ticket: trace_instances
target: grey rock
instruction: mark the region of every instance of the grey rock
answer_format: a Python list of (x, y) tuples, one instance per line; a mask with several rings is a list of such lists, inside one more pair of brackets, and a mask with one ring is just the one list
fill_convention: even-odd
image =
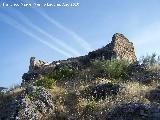
[[(55, 108), (52, 100), (53, 98), (51, 94), (44, 88), (43, 87), (29, 86), (19, 95), (18, 95), (16, 99), (15, 99), (6, 106), (8, 113), (3, 113), (1, 114), (6, 114), (3, 118), (3, 119), (8, 120), (35, 120), (42, 119), (42, 117), (46, 117), (51, 114), (55, 114), (54, 113)], [(0, 117), (1, 120), (2, 118), (2, 117)], [(47, 116), (44, 116), (45, 115)]]
[(123, 104), (114, 108), (108, 115), (107, 113), (106, 120), (159, 120), (160, 118), (160, 109), (154, 106), (142, 104), (140, 103), (126, 103), (128, 104)]

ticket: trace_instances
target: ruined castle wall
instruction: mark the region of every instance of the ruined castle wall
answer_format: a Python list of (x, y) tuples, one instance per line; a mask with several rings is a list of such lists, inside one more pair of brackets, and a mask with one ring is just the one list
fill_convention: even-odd
[(94, 61), (95, 59), (102, 60), (111, 60), (113, 58), (122, 60), (126, 60), (130, 63), (132, 63), (136, 62), (136, 55), (135, 55), (133, 43), (128, 40), (123, 34), (122, 34), (117, 33), (113, 35), (111, 43), (107, 44), (106, 46), (102, 48), (89, 53), (88, 55), (91, 60), (93, 59)]
[(106, 46), (94, 51), (90, 52), (88, 55), (75, 58), (71, 58), (66, 60), (57, 61), (53, 61), (53, 62), (49, 64), (44, 62), (40, 60), (35, 60), (35, 57), (31, 57), (30, 62), (29, 71), (23, 77), (23, 79), (27, 81), (31, 79), (31, 80), (34, 79), (35, 75), (38, 74), (48, 74), (55, 70), (58, 67), (60, 67), (64, 65), (68, 65), (78, 70), (83, 69), (87, 66), (87, 63), (93, 60), (110, 60), (113, 58), (122, 60), (126, 60), (130, 63), (132, 63), (136, 62), (136, 55), (135, 55), (133, 43), (128, 40), (124, 35), (117, 33), (113, 35), (111, 43), (107, 44)]
[(136, 56), (134, 51), (134, 47), (132, 42), (129, 42), (129, 41), (124, 35), (120, 34), (116, 33), (118, 34), (114, 34), (113, 38), (112, 36), (113, 52), (114, 50), (116, 54), (116, 58), (119, 59), (127, 60), (129, 63), (133, 63), (136, 62), (137, 58), (136, 60)]

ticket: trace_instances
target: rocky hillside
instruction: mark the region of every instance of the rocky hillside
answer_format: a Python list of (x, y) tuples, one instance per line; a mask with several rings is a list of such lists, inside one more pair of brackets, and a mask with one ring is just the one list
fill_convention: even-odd
[(157, 60), (155, 55), (144, 57), (138, 62), (135, 53), (133, 43), (128, 40), (123, 34), (115, 33), (112, 38), (112, 41), (104, 47), (88, 53), (88, 55), (72, 58), (68, 58), (67, 60), (53, 61), (51, 64), (40, 60), (36, 60), (35, 57), (31, 57), (29, 67), (29, 71), (23, 74), (21, 86), (0, 94), (0, 120), (160, 120), (160, 79), (160, 63), (158, 58)]

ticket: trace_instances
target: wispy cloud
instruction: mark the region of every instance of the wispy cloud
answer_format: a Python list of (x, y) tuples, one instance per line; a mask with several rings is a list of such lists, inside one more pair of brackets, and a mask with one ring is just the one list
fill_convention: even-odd
[(51, 23), (56, 26), (60, 29), (64, 31), (70, 35), (72, 36), (70, 37), (73, 37), (75, 41), (77, 41), (87, 52), (90, 51), (91, 51), (91, 47), (89, 43), (79, 36), (78, 34), (71, 30), (67, 28), (63, 25), (57, 21), (53, 18), (49, 16), (45, 13), (44, 12), (37, 9), (36, 10), (37, 12), (45, 18)]
[(159, 43), (160, 45), (160, 22), (154, 22), (149, 25), (143, 28), (138, 28), (136, 29), (140, 32), (136, 32), (132, 38), (132, 39), (134, 42), (137, 48), (138, 53), (142, 55), (147, 53), (160, 52)]
[(48, 42), (37, 36), (33, 33), (31, 32), (27, 29), (21, 24), (19, 23), (14, 19), (2, 13), (0, 13), (0, 15), (1, 19), (0, 20), (2, 20), (4, 22), (8, 24), (22, 32), (31, 37), (35, 40), (36, 40), (41, 43), (58, 52), (67, 57), (71, 57), (72, 55), (67, 52), (66, 52), (63, 50), (62, 50), (54, 45), (49, 43), (50, 42)]
[(48, 33), (44, 30), (39, 27), (31, 22), (25, 15), (15, 9), (12, 9), (15, 15), (16, 12), (18, 18), (22, 20), (24, 24), (28, 25), (29, 26), (35, 30), (39, 32), (47, 37), (51, 40), (55, 42), (54, 43), (61, 47), (61, 49), (69, 50), (68, 51), (68, 52), (76, 56), (80, 56), (80, 53), (66, 44), (61, 40)]
[[(57, 21), (52, 17), (51, 17), (45, 13), (42, 9), (39, 8), (37, 9), (33, 7), (32, 8), (36, 11), (47, 20), (51, 23), (56, 26), (60, 29), (64, 31), (68, 34), (73, 38), (74, 38), (74, 39), (78, 44), (79, 42), (79, 44), (82, 48), (88, 52), (92, 50), (90, 44), (85, 40), (81, 37), (75, 32), (66, 27), (59, 22)], [(28, 1), (31, 2), (33, 2), (33, 0), (31, 1), (30, 0), (26, 1), (28, 0), (22, 0), (22, 1), (27, 3)]]

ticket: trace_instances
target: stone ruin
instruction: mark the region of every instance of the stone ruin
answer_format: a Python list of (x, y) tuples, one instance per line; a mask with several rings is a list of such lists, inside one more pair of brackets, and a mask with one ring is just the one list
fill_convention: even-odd
[(108, 59), (111, 60), (113, 58), (123, 60), (129, 61), (127, 62), (132, 63), (136, 62), (137, 59), (135, 54), (134, 49), (133, 43), (128, 40), (123, 34), (117, 33), (113, 35), (111, 43), (108, 44), (104, 47), (95, 51), (91, 52), (88, 55), (90, 60), (91, 59), (108, 60)]
[(110, 60), (113, 58), (123, 60), (125, 60), (132, 64), (133, 63), (134, 63), (137, 61), (134, 49), (133, 43), (128, 40), (123, 34), (117, 33), (113, 35), (111, 43), (107, 44), (106, 46), (96, 50), (88, 53), (88, 55), (78, 57), (74, 58), (70, 58), (66, 60), (56, 61), (51, 62), (53, 63), (46, 63), (40, 60), (36, 60), (35, 57), (31, 57), (30, 62), (29, 70), (27, 74), (26, 72), (22, 77), (23, 81), (28, 81), (32, 80), (39, 74), (48, 74), (55, 70), (56, 68), (64, 65), (68, 65), (75, 69), (82, 70), (80, 69), (85, 69), (87, 66), (87, 64), (94, 60)]
[(137, 61), (137, 59), (134, 51), (134, 47), (132, 42), (128, 42), (130, 41), (122, 34), (115, 34), (112, 38), (113, 46), (114, 44), (113, 51), (115, 51), (116, 55), (116, 58), (127, 60), (128, 62), (133, 63)]
[(46, 63), (40, 60), (36, 60), (35, 57), (31, 57), (30, 59), (30, 63), (29, 70), (32, 71), (36, 70), (37, 69), (45, 64)]

